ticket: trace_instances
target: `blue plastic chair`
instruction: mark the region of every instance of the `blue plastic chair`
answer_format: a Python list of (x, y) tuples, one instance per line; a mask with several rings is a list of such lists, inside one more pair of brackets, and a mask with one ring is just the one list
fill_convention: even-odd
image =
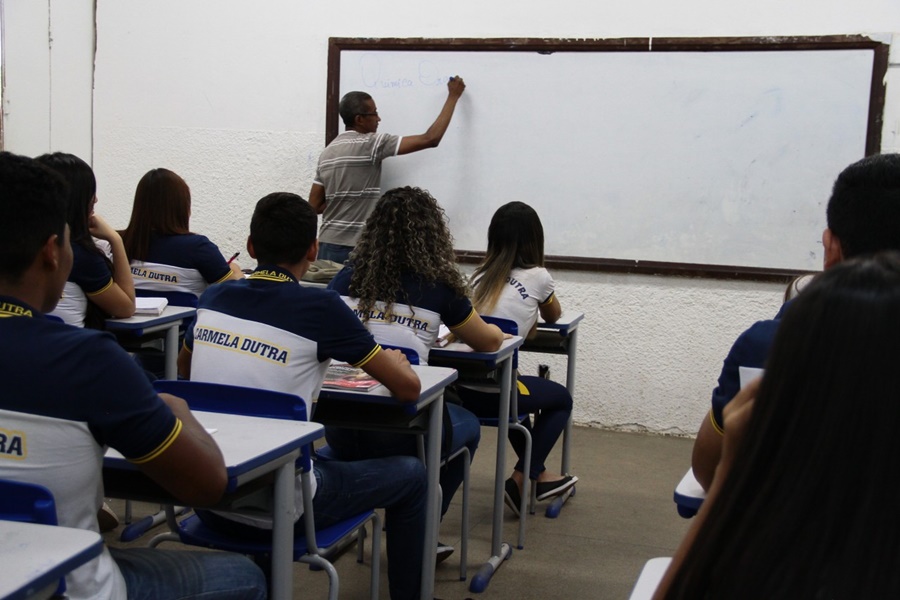
[[(338, 574), (327, 557), (344, 547), (341, 543), (354, 534), (358, 542), (358, 563), (363, 561), (366, 522), (372, 521), (372, 553), (371, 598), (377, 600), (379, 593), (381, 538), (381, 519), (374, 510), (362, 513), (325, 529), (316, 530), (314, 526), (311, 487), (311, 443), (302, 449), (297, 463), (303, 490), (305, 536), (295, 535), (293, 557), (295, 562), (302, 562), (326, 571), (329, 577), (329, 600), (337, 600), (339, 589)], [(305, 402), (298, 396), (281, 392), (202, 382), (161, 380), (154, 383), (156, 390), (183, 398), (193, 410), (302, 421), (308, 420)], [(164, 541), (180, 541), (185, 544), (210, 548), (257, 556), (268, 556), (271, 552), (271, 543), (243, 539), (215, 531), (206, 526), (195, 514), (176, 523), (172, 512), (169, 520), (171, 529), (177, 535), (163, 534), (152, 539), (149, 546), (154, 547)]]
[(684, 518), (692, 518), (698, 511), (706, 497), (706, 493), (696, 479), (692, 469), (690, 467), (674, 490), (673, 497), (679, 515)]
[[(46, 488), (40, 485), (27, 483), (4, 479), (0, 479), (0, 520), (49, 525), (54, 526), (58, 525), (55, 503), (52, 493)], [(54, 596), (63, 596), (66, 588), (64, 578), (61, 578)]]

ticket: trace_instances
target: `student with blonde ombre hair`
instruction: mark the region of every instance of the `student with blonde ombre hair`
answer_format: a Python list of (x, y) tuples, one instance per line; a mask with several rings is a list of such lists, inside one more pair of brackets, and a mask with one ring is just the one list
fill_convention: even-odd
[[(485, 258), (473, 273), (474, 307), (481, 314), (515, 320), (520, 336), (530, 337), (535, 331), (538, 314), (547, 322), (555, 322), (561, 314), (560, 304), (555, 294), (555, 285), (552, 277), (544, 266), (544, 236), (540, 218), (530, 206), (521, 202), (511, 202), (500, 207), (493, 216), (488, 231), (488, 247)], [(546, 470), (545, 461), (570, 418), (572, 407), (572, 397), (563, 385), (540, 377), (519, 375), (518, 409), (520, 413), (535, 414), (533, 426), (529, 417), (523, 424), (530, 430), (533, 442), (529, 477), (536, 482), (536, 496), (539, 501), (560, 495), (573, 486), (578, 478), (572, 475), (554, 473)], [(512, 475), (506, 482), (505, 499), (507, 506), (518, 516), (524, 480), (525, 437), (521, 432), (510, 429), (509, 438), (519, 458)], [(459, 387), (464, 405), (480, 417), (497, 417), (497, 393)]]

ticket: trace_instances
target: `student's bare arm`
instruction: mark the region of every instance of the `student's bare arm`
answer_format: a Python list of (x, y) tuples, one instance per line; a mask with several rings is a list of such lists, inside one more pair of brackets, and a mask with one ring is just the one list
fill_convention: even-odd
[(544, 321), (548, 323), (555, 323), (560, 317), (562, 313), (561, 306), (555, 293), (551, 297), (550, 301), (544, 304), (539, 305), (539, 314)]
[(90, 232), (93, 236), (109, 242), (112, 252), (113, 274), (113, 283), (103, 291), (89, 297), (91, 301), (98, 305), (103, 311), (117, 318), (131, 317), (135, 310), (135, 296), (134, 285), (129, 260), (126, 254), (121, 237), (109, 224), (98, 215), (93, 215), (89, 223)]
[(437, 147), (445, 134), (454, 112), (457, 103), (465, 88), (465, 84), (461, 77), (452, 77), (448, 83), (448, 96), (437, 118), (424, 134), (402, 137), (398, 151), (398, 155), (408, 154), (429, 148)]
[(452, 333), (462, 341), (470, 346), (476, 351), (491, 352), (498, 350), (504, 339), (504, 334), (496, 325), (486, 323), (479, 314), (475, 314), (464, 324), (458, 327), (452, 328)]
[(322, 214), (326, 207), (324, 187), (314, 183), (311, 187), (309, 194), (309, 203), (316, 212), (318, 214)]
[(414, 402), (418, 400), (421, 389), (421, 384), (417, 374), (412, 369), (409, 362), (403, 353), (395, 349), (384, 349), (378, 353), (362, 367), (364, 371), (386, 386), (394, 397), (403, 402)]
[(701, 424), (692, 452), (692, 467), (694, 476), (703, 489), (708, 491), (712, 482), (714, 473), (722, 452), (722, 435), (715, 428), (712, 423), (710, 414), (708, 413)]
[(191, 360), (192, 354), (186, 347), (182, 346), (177, 359), (177, 369), (179, 376), (185, 379), (190, 379), (191, 369)]
[(162, 399), (182, 422), (182, 431), (170, 446), (157, 457), (150, 461), (139, 465), (142, 471), (181, 501), (190, 506), (207, 506), (215, 504), (223, 496), (227, 483), (227, 475), (222, 454), (215, 442), (193, 416), (184, 400), (167, 394), (159, 394)]

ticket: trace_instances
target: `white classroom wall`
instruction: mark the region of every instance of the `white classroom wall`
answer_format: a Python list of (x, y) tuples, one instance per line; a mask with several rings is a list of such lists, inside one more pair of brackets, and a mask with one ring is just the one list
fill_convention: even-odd
[[(266, 193), (282, 189), (307, 195), (324, 137), (327, 39), (331, 37), (537, 37), (560, 38), (762, 36), (872, 34), (887, 42), (900, 28), (900, 1), (864, 0), (853, 4), (835, 0), (741, 0), (737, 2), (641, 0), (629, 3), (582, 0), (498, 2), (460, 0), (449, 5), (407, 0), (323, 2), (308, 0), (266, 0), (259, 2), (180, 0), (2, 0), (4, 80), (3, 101), (4, 145), (7, 150), (32, 155), (52, 150), (70, 151), (92, 162), (98, 177), (99, 212), (120, 228), (127, 223), (135, 183), (146, 170), (163, 165), (181, 174), (191, 186), (193, 198), (192, 229), (209, 235), (227, 255), (243, 248), (254, 201)], [(678, 434), (696, 433), (722, 361), (735, 336), (754, 320), (771, 317), (780, 304), (783, 285), (753, 282), (555, 271), (562, 306), (588, 315), (580, 332), (575, 419), (580, 424)], [(894, 35), (882, 143), (883, 151), (900, 151), (900, 35)], [(542, 356), (556, 379), (564, 377), (564, 362)], [(525, 357), (521, 368), (534, 373), (538, 361)], [(429, 151), (440, 161), (440, 148)], [(566, 233), (546, 231), (548, 237)]]

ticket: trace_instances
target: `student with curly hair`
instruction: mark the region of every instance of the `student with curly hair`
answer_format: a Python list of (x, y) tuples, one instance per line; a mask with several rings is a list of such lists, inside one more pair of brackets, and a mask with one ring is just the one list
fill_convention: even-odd
[[(509, 319), (517, 323), (519, 335), (527, 337), (534, 335), (538, 314), (546, 321), (555, 322), (561, 314), (560, 304), (556, 296), (553, 278), (544, 266), (544, 236), (540, 218), (530, 206), (521, 202), (511, 202), (500, 207), (493, 216), (488, 231), (488, 246), (485, 258), (473, 274), (475, 308), (482, 314)], [(578, 477), (549, 472), (545, 468), (546, 459), (570, 418), (573, 404), (572, 397), (564, 386), (545, 378), (533, 376), (518, 376), (518, 411), (536, 415), (533, 428), (529, 416), (523, 424), (530, 430), (534, 442), (528, 477), (536, 483), (537, 500), (543, 500), (560, 495), (573, 486)], [(505, 484), (505, 502), (515, 515), (519, 514), (524, 475), (525, 435), (519, 431), (510, 430), (509, 438), (519, 458), (512, 475)], [(460, 395), (465, 406), (481, 417), (497, 417), (497, 393), (460, 387)]]
[[(379, 343), (410, 348), (418, 352), (420, 364), (426, 364), (429, 350), (437, 338), (440, 324), (444, 322), (459, 339), (479, 351), (493, 351), (499, 348), (504, 336), (497, 326), (486, 324), (473, 308), (468, 296), (468, 287), (464, 277), (457, 269), (452, 240), (443, 210), (428, 192), (415, 187), (404, 187), (387, 191), (378, 202), (346, 267), (332, 281), (328, 288), (338, 291)], [(416, 455), (416, 445), (413, 436), (326, 428), (326, 439), (341, 459), (350, 460), (397, 454)], [(451, 440), (444, 439), (444, 445), (451, 453), (466, 445), (473, 456), (480, 439), (480, 424), (472, 413), (458, 405), (446, 404), (452, 431)], [(454, 460), (440, 473), (443, 493), (442, 515), (446, 512), (452, 497), (463, 478), (462, 460)]]
[(209, 285), (232, 279), (242, 279), (243, 275), (237, 262), (227, 263), (217, 246), (206, 237), (190, 231), (191, 201), (190, 189), (182, 178), (168, 169), (158, 168), (149, 171), (141, 179), (136, 188), (131, 219), (122, 236), (126, 251), (131, 260), (131, 267), (136, 289), (190, 293), (199, 297)]
[(900, 351), (900, 254), (893, 252), (839, 263), (815, 278), (785, 310), (766, 363), (764, 376), (746, 387), (724, 408), (724, 445), (707, 499), (678, 550), (654, 598), (718, 598), (741, 599), (774, 598), (900, 598), (900, 572), (892, 567), (900, 553), (900, 518), (897, 488), (889, 482), (900, 467), (900, 440), (895, 431), (900, 418), (898, 355)]

